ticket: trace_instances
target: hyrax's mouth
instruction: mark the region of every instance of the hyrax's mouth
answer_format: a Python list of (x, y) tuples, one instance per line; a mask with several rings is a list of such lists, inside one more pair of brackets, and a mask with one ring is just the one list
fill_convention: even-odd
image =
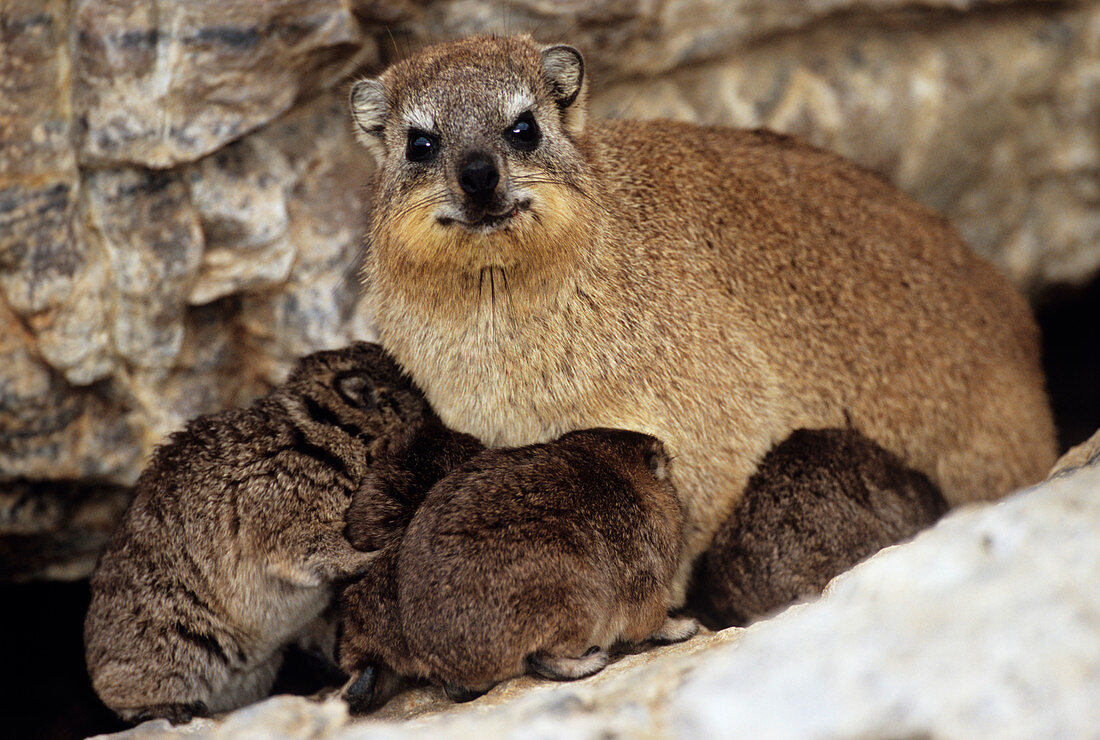
[(455, 224), (472, 231), (480, 233), (489, 233), (505, 226), (514, 218), (518, 216), (523, 212), (529, 210), (532, 202), (528, 199), (516, 201), (504, 210), (498, 213), (485, 213), (476, 219), (470, 220), (438, 215), (437, 221), (440, 225), (447, 226)]

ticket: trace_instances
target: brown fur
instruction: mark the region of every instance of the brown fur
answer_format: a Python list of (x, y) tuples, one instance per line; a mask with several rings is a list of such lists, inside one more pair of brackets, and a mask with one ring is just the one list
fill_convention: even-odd
[[(446, 424), (495, 446), (542, 442), (574, 429), (605, 425), (657, 435), (678, 458), (673, 481), (689, 508), (689, 543), (680, 582), (730, 512), (763, 454), (795, 429), (852, 426), (931, 478), (950, 504), (994, 498), (1042, 477), (1054, 459), (1055, 439), (1040, 363), (1037, 326), (1024, 299), (989, 263), (969, 251), (946, 221), (874, 175), (833, 154), (774, 133), (665, 122), (600, 121), (584, 126), (584, 93), (566, 106), (560, 50), (548, 65), (539, 46), (524, 37), (477, 37), (430, 48), (353, 88), (352, 106), (361, 139), (380, 157), (364, 278), (382, 343), (414, 377)], [(470, 150), (487, 154), (501, 171), (492, 206), (518, 208), (499, 229), (468, 228), (454, 218), (479, 215), (457, 184), (461, 157)], [(516, 153), (503, 137), (516, 114), (517, 93), (542, 128), (538, 149)], [(408, 128), (419, 120), (438, 135), (438, 157), (425, 165), (404, 159)]]
[(411, 519), (432, 486), (452, 470), (484, 450), (484, 446), (474, 437), (449, 430), (434, 416), (416, 425), (407, 427), (387, 440), (384, 451), (378, 454), (360, 489), (347, 510), (345, 535), (355, 548), (362, 550), (376, 550), (399, 543)]
[(400, 542), (385, 549), (363, 580), (345, 589), (340, 606), (343, 631), (339, 647), (340, 664), (352, 676), (378, 661), (405, 675), (443, 682), (453, 696), (472, 697), (458, 687), (482, 691), (501, 680), (533, 670), (557, 678), (577, 678), (599, 670), (607, 662), (606, 648), (617, 641), (637, 642), (652, 638), (685, 639), (694, 632), (694, 622), (668, 619), (672, 581), (681, 557), (683, 510), (668, 479), (668, 458), (655, 438), (632, 432), (598, 429), (570, 433), (551, 443), (515, 449), (490, 449), (462, 464), (431, 488)]
[(948, 508), (941, 494), (925, 475), (904, 466), (898, 458), (851, 429), (805, 430), (796, 432), (766, 455), (727, 522), (720, 527), (711, 546), (699, 560), (689, 601), (712, 629), (746, 624), (799, 600), (816, 597), (832, 578), (886, 546), (898, 543), (937, 521)]
[(334, 581), (361, 574), (377, 554), (356, 551), (342, 535), (346, 509), (385, 438), (433, 414), (422, 397), (378, 345), (359, 344), (342, 350), (316, 353), (302, 360), (287, 382), (250, 407), (198, 418), (158, 449), (137, 483), (134, 500), (99, 562), (91, 582), (92, 598), (85, 624), (86, 660), (95, 690), (107, 706), (129, 721), (165, 716), (175, 723), (201, 713), (225, 710), (260, 698), (269, 690), (287, 644), (307, 637), (332, 599)]

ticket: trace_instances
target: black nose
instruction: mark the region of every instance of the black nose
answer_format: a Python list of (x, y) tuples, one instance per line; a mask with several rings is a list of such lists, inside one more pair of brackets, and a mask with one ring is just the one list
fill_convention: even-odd
[(495, 164), (486, 156), (479, 153), (468, 158), (462, 166), (459, 176), (459, 183), (464, 192), (475, 198), (483, 198), (489, 196), (495, 189), (499, 181), (499, 174)]

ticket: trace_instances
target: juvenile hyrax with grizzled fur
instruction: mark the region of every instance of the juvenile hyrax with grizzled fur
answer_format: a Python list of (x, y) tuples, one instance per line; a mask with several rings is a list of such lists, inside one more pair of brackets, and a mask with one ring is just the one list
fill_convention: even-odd
[(713, 629), (748, 624), (798, 600), (818, 596), (829, 580), (880, 549), (910, 537), (937, 521), (948, 508), (941, 494), (928, 477), (903, 465), (898, 458), (852, 429), (802, 430), (796, 431), (765, 456), (729, 519), (721, 526), (711, 546), (699, 560), (689, 602)]
[(334, 592), (333, 582), (362, 574), (377, 554), (357, 551), (343, 536), (346, 510), (385, 438), (433, 413), (421, 395), (379, 346), (361, 343), (341, 350), (314, 353), (301, 361), (286, 383), (252, 406), (198, 418), (160, 447), (137, 482), (135, 497), (98, 564), (91, 581), (92, 597), (85, 624), (86, 661), (96, 692), (107, 706), (130, 722), (163, 716), (174, 722), (239, 706), (264, 696), (272, 685), (285, 646), (301, 637), (329, 605)]
[[(554, 442), (521, 448), (487, 450), (455, 468), (429, 490), (400, 541), (387, 546), (362, 580), (344, 590), (340, 600), (341, 635), (338, 652), (341, 665), (352, 677), (367, 672), (345, 692), (355, 709), (371, 703), (373, 673), (379, 662), (401, 675), (442, 682), (453, 699), (472, 699), (502, 680), (530, 670), (553, 679), (573, 679), (596, 673), (608, 662), (607, 648), (616, 642), (675, 641), (689, 638), (698, 629), (694, 620), (669, 617), (671, 586), (682, 555), (684, 513), (669, 479), (670, 462), (661, 442), (651, 436), (626, 431), (597, 429), (569, 433)], [(356, 508), (376, 509), (376, 497), (391, 497), (395, 476), (387, 475), (374, 491), (368, 484), (349, 512), (349, 537), (357, 543)]]
[(934, 481), (950, 504), (992, 498), (1042, 477), (1054, 459), (1055, 437), (1040, 364), (1037, 327), (1023, 298), (989, 263), (970, 252), (947, 222), (873, 174), (837, 156), (783, 135), (681, 123), (585, 120), (585, 69), (579, 52), (567, 46), (541, 47), (528, 36), (471, 38), (427, 48), (352, 88), (351, 106), (359, 137), (378, 159), (364, 277), (382, 343), (413, 377), (447, 425), (494, 446), (544, 442), (571, 430), (600, 426), (639, 430), (662, 439), (677, 458), (672, 480), (688, 508), (688, 544), (680, 584), (687, 583), (688, 562), (707, 547), (766, 451), (798, 428), (843, 427), (846, 422)]

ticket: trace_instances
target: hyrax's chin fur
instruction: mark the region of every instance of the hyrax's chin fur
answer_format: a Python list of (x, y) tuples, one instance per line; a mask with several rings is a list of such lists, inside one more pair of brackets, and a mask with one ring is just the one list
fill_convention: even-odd
[[(383, 474), (360, 492), (371, 510), (380, 496), (420, 503), (402, 539), (388, 544), (363, 580), (344, 589), (340, 604), (343, 629), (338, 652), (343, 669), (358, 678), (349, 683), (344, 696), (359, 709), (381, 700), (371, 675), (381, 664), (401, 674), (437, 681), (458, 701), (475, 698), (499, 681), (530, 671), (560, 681), (590, 676), (608, 664), (608, 648), (616, 642), (679, 641), (694, 635), (695, 620), (667, 617), (683, 545), (683, 509), (669, 480), (670, 462), (661, 442), (647, 435), (607, 428), (572, 432), (550, 443), (513, 449), (476, 450), (467, 441), (432, 436), (425, 444), (415, 438), (379, 464)], [(431, 449), (454, 466), (433, 485), (423, 479), (416, 464)], [(349, 511), (349, 535), (353, 541), (375, 532), (370, 517), (353, 516)]]
[[(1025, 301), (992, 266), (969, 251), (947, 223), (876, 176), (832, 154), (774, 133), (661, 122), (584, 121), (584, 62), (566, 47), (544, 48), (522, 37), (469, 39), (429, 48), (356, 86), (351, 97), (355, 126), (379, 161), (364, 278), (382, 342), (416, 380), (446, 423), (493, 445), (543, 442), (571, 429), (604, 426), (636, 429), (660, 437), (678, 457), (674, 482), (690, 508), (687, 561), (705, 549), (765, 452), (796, 429), (851, 426), (931, 478), (951, 504), (993, 498), (1041, 477), (1054, 458), (1054, 434), (1039, 361), (1038, 330)], [(433, 221), (437, 208), (514, 196), (531, 198), (530, 211), (487, 237)]]
[[(441, 197), (436, 188), (426, 187), (409, 193), (410, 205), (387, 218), (378, 219), (372, 232), (371, 242), (384, 269), (412, 276), (419, 275), (454, 276), (465, 283), (468, 294), (463, 297), (473, 305), (487, 294), (489, 287), (484, 281), (486, 270), (500, 270), (503, 280), (515, 281), (517, 290), (525, 284), (558, 280), (582, 259), (584, 245), (574, 232), (578, 215), (590, 207), (577, 192), (562, 184), (541, 182), (524, 186), (516, 203), (501, 220), (479, 225), (472, 225), (443, 214), (453, 212), (435, 205)], [(511, 286), (495, 286), (503, 295)], [(453, 298), (449, 293), (437, 297), (450, 302)], [(431, 305), (431, 294), (424, 294), (425, 304)]]
[[(360, 343), (341, 350), (316, 353), (303, 359), (288, 381), (252, 406), (198, 418), (160, 447), (137, 483), (134, 499), (100, 560), (91, 579), (91, 601), (85, 624), (86, 662), (95, 691), (108, 707), (129, 721), (163, 717), (178, 723), (195, 715), (230, 709), (263, 697), (272, 685), (287, 644), (331, 650), (335, 637), (326, 612), (336, 583), (364, 572), (378, 554), (355, 549), (343, 535), (346, 509), (388, 438), (434, 416), (422, 396), (379, 346)], [(376, 535), (385, 538), (385, 522), (374, 516)]]

